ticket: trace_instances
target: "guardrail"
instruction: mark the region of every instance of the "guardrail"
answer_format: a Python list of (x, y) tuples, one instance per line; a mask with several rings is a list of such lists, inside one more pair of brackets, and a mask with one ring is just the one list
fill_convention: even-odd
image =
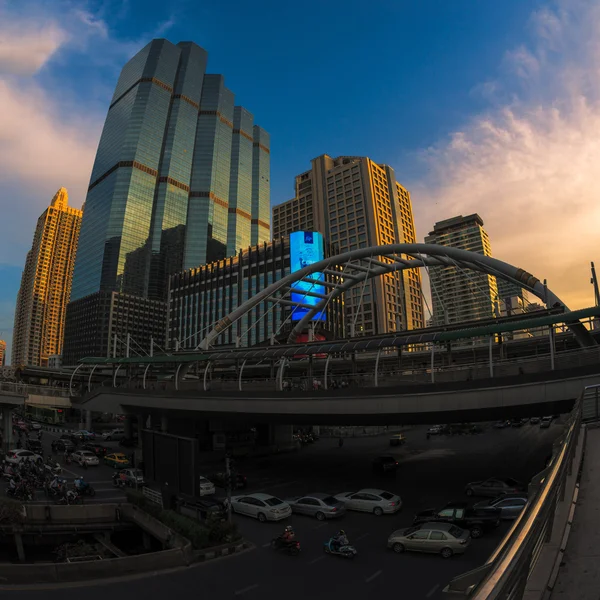
[(162, 494), (148, 487), (143, 487), (142, 491), (144, 496), (150, 501), (158, 505), (163, 509), (163, 501)]
[(548, 466), (531, 480), (529, 487), (529, 501), (525, 509), (485, 564), (475, 569), (453, 579), (443, 591), (448, 595), (461, 595), (477, 600), (522, 600), (526, 591), (527, 582), (534, 570), (545, 544), (551, 540), (557, 504), (565, 500), (565, 491), (568, 477), (572, 475), (573, 464), (582, 426), (582, 408), (589, 397), (596, 397), (599, 386), (586, 386), (581, 394), (567, 420), (563, 434), (554, 444), (552, 458)]
[(61, 397), (69, 397), (69, 388), (58, 388), (49, 386), (45, 386), (8, 382), (0, 382), (0, 391), (5, 391), (18, 394), (27, 395), (31, 394), (44, 396)]

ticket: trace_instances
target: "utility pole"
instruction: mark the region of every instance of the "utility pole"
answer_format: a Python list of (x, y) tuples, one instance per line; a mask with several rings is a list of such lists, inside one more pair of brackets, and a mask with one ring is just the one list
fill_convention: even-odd
[(225, 459), (226, 476), (227, 486), (227, 519), (230, 524), (232, 520), (231, 507), (232, 478), (232, 475), (230, 465), (230, 458), (229, 454), (226, 454)]

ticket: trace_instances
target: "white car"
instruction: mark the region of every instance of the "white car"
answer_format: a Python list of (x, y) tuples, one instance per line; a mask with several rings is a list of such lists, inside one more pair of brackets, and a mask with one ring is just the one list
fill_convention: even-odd
[(93, 452), (85, 450), (79, 450), (72, 453), (72, 459), (76, 462), (81, 466), (85, 464), (88, 466), (95, 466), (99, 465), (99, 460)]
[(215, 485), (211, 481), (204, 477), (200, 475), (200, 496), (203, 496), (215, 494)]
[(42, 427), (40, 423), (32, 421), (31, 423), (30, 421), (30, 426), (32, 430), (40, 430)]
[(124, 435), (124, 429), (113, 429), (102, 434), (103, 441), (119, 440), (123, 439)]
[(242, 514), (256, 518), (261, 522), (272, 521), (278, 521), (289, 517), (292, 513), (290, 505), (282, 500), (269, 494), (261, 493), (254, 493), (245, 495), (235, 496), (231, 498), (231, 506), (233, 513)]
[(39, 462), (44, 460), (40, 455), (25, 449), (14, 449), (9, 451), (6, 455), (5, 460), (10, 463), (14, 464), (18, 464), (25, 460), (32, 460), (35, 462)]
[(335, 498), (341, 501), (345, 504), (346, 509), (351, 510), (374, 513), (377, 517), (383, 514), (392, 514), (398, 512), (402, 506), (401, 498), (393, 493), (378, 489), (363, 489), (356, 492), (346, 492), (335, 495)]

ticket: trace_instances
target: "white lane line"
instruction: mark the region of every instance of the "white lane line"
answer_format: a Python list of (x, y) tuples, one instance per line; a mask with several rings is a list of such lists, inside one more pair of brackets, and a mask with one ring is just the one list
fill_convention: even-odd
[(235, 591), (235, 595), (237, 596), (242, 595), (250, 591), (259, 587), (258, 584), (252, 584), (254, 585), (247, 586), (247, 587), (237, 591)]
[(310, 565), (314, 564), (319, 561), (324, 559), (325, 557), (326, 556), (322, 556), (318, 557), (309, 562), (308, 565)]
[(313, 529), (316, 530), (329, 526), (329, 524), (325, 522), (325, 523), (320, 524), (314, 527)]
[(438, 589), (440, 586), (440, 584), (436, 584), (426, 595), (426, 598), (430, 598)]
[(364, 539), (370, 535), (370, 533), (365, 533), (355, 538), (355, 541), (359, 541), (363, 539)]
[(365, 583), (369, 583), (370, 582), (382, 574), (382, 570), (380, 570), (378, 571), (366, 579), (365, 578)]
[(270, 541), (269, 543), (263, 544), (262, 547), (265, 548), (270, 547), (271, 545)]

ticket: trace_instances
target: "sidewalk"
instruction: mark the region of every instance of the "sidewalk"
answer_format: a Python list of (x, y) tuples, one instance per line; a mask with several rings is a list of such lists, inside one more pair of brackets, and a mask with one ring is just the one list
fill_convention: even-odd
[(586, 445), (579, 494), (573, 520), (573, 524), (555, 586), (550, 600), (600, 600), (600, 570), (599, 566), (600, 556), (600, 428), (588, 428)]

